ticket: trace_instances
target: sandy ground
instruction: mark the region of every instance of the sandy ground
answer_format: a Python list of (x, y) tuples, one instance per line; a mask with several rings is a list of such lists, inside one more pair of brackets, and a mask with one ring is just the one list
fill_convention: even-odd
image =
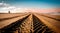
[(7, 13), (3, 13), (3, 15), (1, 12), (0, 17), (0, 19), (7, 18), (9, 18), (17, 16), (22, 16), (27, 14), (25, 13), (9, 13), (11, 14)]
[[(27, 16), (29, 14), (0, 14), (0, 21), (0, 28), (2, 28), (12, 23), (14, 23), (14, 22)], [(1, 19), (5, 19), (3, 20), (1, 20)], [(17, 16), (19, 17), (16, 17)], [(12, 17), (13, 17), (13, 18), (12, 19)], [(6, 18), (7, 18), (7, 19), (6, 20)], [(11, 18), (11, 19), (10, 20), (10, 18)]]
[[(60, 18), (60, 15), (55, 15), (43, 14), (35, 14), (40, 20), (50, 28), (57, 32), (58, 33), (60, 33), (60, 20), (59, 22)], [(53, 18), (48, 18), (51, 17)], [(51, 19), (54, 18), (56, 19)], [(43, 15), (44, 15), (44, 16), (43, 17)], [(47, 17), (46, 18), (46, 16), (47, 16)], [(56, 20), (57, 19), (59, 20)]]
[[(20, 24), (23, 25), (21, 29), (22, 29), (23, 32), (25, 28), (25, 31), (29, 31), (31, 29), (31, 26), (30, 25), (33, 25), (33, 22), (36, 22), (37, 21), (37, 22), (41, 22), (42, 21), (42, 23), (44, 23), (47, 26), (52, 29), (52, 30), (55, 31), (55, 32), (60, 33), (60, 21), (59, 20), (60, 20), (60, 15), (38, 14), (38, 13), (31, 13), (31, 15), (27, 19), (23, 20), (24, 23)], [(2, 19), (4, 19), (4, 20), (0, 21), (0, 28), (4, 27), (11, 24), (11, 23), (14, 23), (15, 21), (17, 21), (27, 16), (27, 15), (29, 15), (30, 13), (27, 14), (0, 14), (0, 20)], [(5, 20), (5, 18), (11, 18), (11, 19), (7, 19)], [(17, 33), (18, 31), (17, 29), (15, 33)], [(35, 15), (36, 17), (32, 16)], [(37, 20), (39, 19), (40, 21)], [(38, 28), (41, 27), (39, 26)], [(17, 15), (18, 17), (16, 17)], [(27, 28), (28, 30), (26, 30)], [(33, 20), (33, 19), (35, 19)], [(25, 23), (25, 22), (27, 22)], [(30, 22), (32, 22), (30, 23)], [(23, 26), (25, 26), (23, 27)], [(38, 19), (37, 18), (38, 18)], [(34, 20), (35, 20), (35, 21)], [(22, 28), (23, 28), (23, 29)], [(29, 29), (28, 29), (29, 28)]]

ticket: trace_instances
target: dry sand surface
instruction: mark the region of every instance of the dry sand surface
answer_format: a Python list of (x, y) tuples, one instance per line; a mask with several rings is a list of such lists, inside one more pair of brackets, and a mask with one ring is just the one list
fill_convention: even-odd
[[(0, 14), (0, 28), (2, 28), (14, 22), (27, 16), (29, 14)], [(16, 18), (16, 16), (17, 16), (17, 17)]]
[[(60, 33), (60, 15), (40, 14), (39, 13), (23, 13), (23, 14), (0, 14), (0, 29), (6, 27), (7, 30), (5, 30), (7, 32), (7, 30), (9, 30), (7, 26), (11, 25), (11, 26), (9, 27), (10, 29), (14, 30), (13, 32), (15, 33), (37, 33), (40, 32), (40, 33), (49, 32), (51, 33), (53, 31), (53, 32)], [(13, 26), (10, 24), (15, 23)], [(14, 29), (19, 28), (17, 30)], [(15, 26), (17, 27), (15, 28)], [(48, 30), (46, 30), (47, 28)], [(51, 29), (50, 31), (49, 29)], [(18, 26), (19, 25), (19, 27)], [(16, 22), (16, 23), (15, 22)], [(16, 25), (15, 25), (16, 24)], [(14, 26), (14, 27), (13, 27)], [(11, 27), (12, 27), (12, 28)], [(12, 28), (13, 28), (13, 29)], [(3, 32), (3, 31), (2, 32)], [(8, 31), (9, 32), (9, 31)]]
[(56, 15), (48, 14), (40, 14), (42, 15), (54, 18), (59, 19), (60, 19), (60, 15)]
[(9, 18), (17, 16), (22, 16), (27, 14), (25, 13), (9, 13), (11, 14), (7, 13), (0, 13), (0, 19), (7, 18)]
[(56, 15), (44, 14), (35, 14), (40, 20), (50, 28), (52, 29), (58, 33), (60, 33), (60, 15)]

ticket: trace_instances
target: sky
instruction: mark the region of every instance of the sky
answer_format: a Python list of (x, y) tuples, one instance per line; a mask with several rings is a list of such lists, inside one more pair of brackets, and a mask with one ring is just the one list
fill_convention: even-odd
[(20, 12), (24, 11), (28, 9), (36, 9), (34, 8), (39, 9), (43, 9), (48, 8), (46, 9), (51, 8), (60, 8), (60, 0), (0, 0), (0, 12), (5, 11), (3, 12), (7, 11), (6, 12), (10, 10), (10, 11), (14, 12), (13, 11), (17, 12), (16, 11)]

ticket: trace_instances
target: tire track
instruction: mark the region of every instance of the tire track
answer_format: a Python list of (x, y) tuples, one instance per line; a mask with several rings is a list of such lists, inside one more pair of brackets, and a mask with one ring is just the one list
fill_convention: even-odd
[(29, 15), (25, 17), (17, 21), (16, 21), (13, 23), (5, 27), (0, 29), (0, 33), (13, 33), (13, 31), (15, 31), (19, 28), (21, 23), (27, 18), (31, 15)]
[(46, 23), (46, 27), (47, 26), (57, 33), (60, 33), (60, 23), (59, 25), (60, 22), (54, 19), (49, 18), (47, 18), (51, 16), (46, 17), (39, 14), (35, 14), (45, 25)]
[(29, 15), (19, 20), (18, 20), (11, 24), (1, 29), (0, 28), (0, 33), (56, 33), (50, 29), (43, 23), (42, 22), (39, 18), (32, 14), (29, 14)]
[[(42, 24), (42, 20), (41, 22), (34, 14), (33, 17), (33, 21), (34, 29), (34, 33), (55, 33), (50, 29), (43, 23)], [(36, 25), (36, 23), (37, 23), (37, 24)]]
[(27, 19), (26, 18), (20, 26), (20, 31), (21, 29), (20, 33), (33, 33), (33, 26), (32, 15), (30, 15)]

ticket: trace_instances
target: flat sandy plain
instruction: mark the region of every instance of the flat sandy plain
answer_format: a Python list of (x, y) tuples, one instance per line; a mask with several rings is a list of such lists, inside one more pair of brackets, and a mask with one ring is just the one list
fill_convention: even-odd
[[(42, 23), (44, 23), (45, 25), (48, 26), (48, 28), (52, 29), (54, 32), (56, 32), (56, 33), (60, 33), (60, 15), (40, 14), (40, 13), (11, 13), (9, 14), (9, 13), (0, 13), (0, 29), (3, 29), (5, 27), (9, 26), (10, 24), (15, 23), (17, 21), (24, 18), (27, 17), (25, 20), (22, 21), (27, 25), (25, 25), (22, 23), (24, 26), (27, 26), (27, 27), (25, 27), (24, 29), (28, 28), (29, 29), (24, 31), (22, 30), (23, 32), (22, 33), (24, 33), (25, 31), (29, 31), (29, 32), (26, 32), (26, 33), (30, 33), (30, 31), (29, 31), (31, 28), (30, 28), (31, 26), (30, 25), (33, 25), (34, 21), (33, 21), (33, 17), (36, 16), (40, 20), (42, 21)], [(31, 31), (34, 32), (34, 30), (33, 29), (34, 27), (33, 26)], [(16, 30), (16, 32), (13, 33), (18, 33), (18, 30)], [(37, 21), (37, 19), (35, 21)], [(33, 16), (33, 15), (35, 15)], [(28, 15), (29, 15), (29, 16)], [(27, 16), (28, 16), (28, 17)], [(39, 21), (40, 22), (40, 21)], [(26, 23), (25, 22), (26, 22)], [(33, 22), (33, 23), (32, 23)], [(39, 26), (38, 26), (39, 27)], [(38, 30), (37, 30), (38, 31)], [(44, 31), (44, 30), (43, 30)], [(1, 31), (0, 32), (1, 32)], [(44, 32), (43, 32), (44, 33)]]

